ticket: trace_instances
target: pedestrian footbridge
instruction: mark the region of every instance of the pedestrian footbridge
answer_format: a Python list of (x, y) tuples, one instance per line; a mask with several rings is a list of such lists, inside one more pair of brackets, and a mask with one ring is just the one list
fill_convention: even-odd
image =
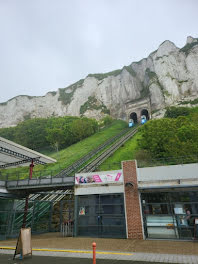
[(61, 189), (66, 187), (69, 188), (73, 187), (74, 185), (74, 177), (56, 177), (48, 176), (50, 177), (41, 178), (37, 178), (18, 180), (0, 181), (0, 187), (6, 188), (9, 191), (22, 191), (31, 192), (38, 191), (43, 190), (41, 191), (48, 190)]

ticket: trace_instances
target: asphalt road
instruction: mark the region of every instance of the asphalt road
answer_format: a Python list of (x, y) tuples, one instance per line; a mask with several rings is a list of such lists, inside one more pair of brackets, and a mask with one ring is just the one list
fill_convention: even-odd
[[(92, 264), (93, 259), (77, 258), (71, 258), (55, 257), (39, 256), (27, 257), (22, 260), (18, 259), (13, 260), (13, 255), (1, 254), (0, 255), (0, 263), (3, 264), (20, 264), (18, 263), (25, 264)], [(108, 260), (101, 259), (97, 259), (97, 264), (145, 264), (145, 262), (134, 261), (116, 260), (112, 260), (108, 259)], [(155, 262), (155, 264), (161, 264), (163, 263), (159, 263)], [(152, 263), (150, 262), (146, 262), (147, 263)], [(171, 264), (170, 261), (169, 264)]]

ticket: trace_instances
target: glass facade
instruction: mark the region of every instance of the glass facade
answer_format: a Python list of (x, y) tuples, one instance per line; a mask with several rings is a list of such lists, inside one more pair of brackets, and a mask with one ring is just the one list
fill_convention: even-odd
[[(29, 200), (28, 205), (28, 211), (26, 219), (26, 227), (31, 227), (33, 233), (56, 232), (60, 232), (61, 223), (69, 221), (73, 221), (74, 217), (74, 202), (73, 197), (69, 197), (57, 202), (52, 201), (36, 200)], [(8, 238), (17, 237), (19, 233), (20, 228), (22, 227), (23, 221), (25, 203), (25, 199), (20, 200), (16, 199), (0, 198), (0, 241)]]
[(198, 238), (198, 225), (194, 224), (198, 221), (198, 191), (185, 191), (181, 192), (164, 192), (142, 193), (141, 196), (143, 216), (145, 234), (147, 238), (176, 239), (191, 239)]
[(100, 194), (95, 195), (88, 195), (76, 196), (77, 203), (76, 214), (75, 220), (77, 220), (76, 227), (76, 236), (102, 237), (106, 237), (111, 238), (109, 237), (120, 238), (126, 238), (125, 214), (124, 209), (124, 199), (123, 194)]
[(13, 200), (11, 199), (6, 199), (0, 198), (0, 240), (5, 239), (7, 232), (9, 223), (10, 223), (12, 208), (13, 210)]

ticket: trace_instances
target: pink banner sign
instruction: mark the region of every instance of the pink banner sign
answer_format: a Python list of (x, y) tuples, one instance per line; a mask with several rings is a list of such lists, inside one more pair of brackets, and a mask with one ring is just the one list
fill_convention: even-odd
[(117, 182), (121, 182), (122, 180), (122, 171), (119, 171), (113, 172), (113, 170), (111, 174), (104, 174), (104, 172), (91, 175), (89, 174), (90, 175), (83, 174), (82, 176), (80, 175), (75, 177), (76, 184), (96, 183), (104, 183)]

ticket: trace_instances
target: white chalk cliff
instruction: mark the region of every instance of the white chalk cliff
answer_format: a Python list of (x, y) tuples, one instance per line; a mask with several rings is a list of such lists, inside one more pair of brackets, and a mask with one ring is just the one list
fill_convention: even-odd
[(56, 92), (49, 92), (44, 96), (36, 97), (20, 95), (5, 102), (0, 104), (0, 127), (7, 127), (15, 125), (21, 121), (30, 118), (39, 117), (62, 116), (68, 115), (77, 116), (83, 115), (90, 117), (94, 117), (98, 119), (107, 113), (117, 118), (126, 119), (126, 104), (130, 102), (135, 104), (139, 100), (148, 98), (150, 102), (151, 111), (162, 109), (167, 106), (176, 104), (179, 102), (192, 100), (198, 98), (198, 39), (188, 37), (186, 45), (180, 49), (175, 46), (173, 42), (167, 41), (163, 42), (156, 51), (152, 53), (146, 58), (138, 62), (133, 62), (131, 65), (123, 67), (123, 69), (103, 74), (90, 74), (84, 79), (68, 87), (60, 89)]

